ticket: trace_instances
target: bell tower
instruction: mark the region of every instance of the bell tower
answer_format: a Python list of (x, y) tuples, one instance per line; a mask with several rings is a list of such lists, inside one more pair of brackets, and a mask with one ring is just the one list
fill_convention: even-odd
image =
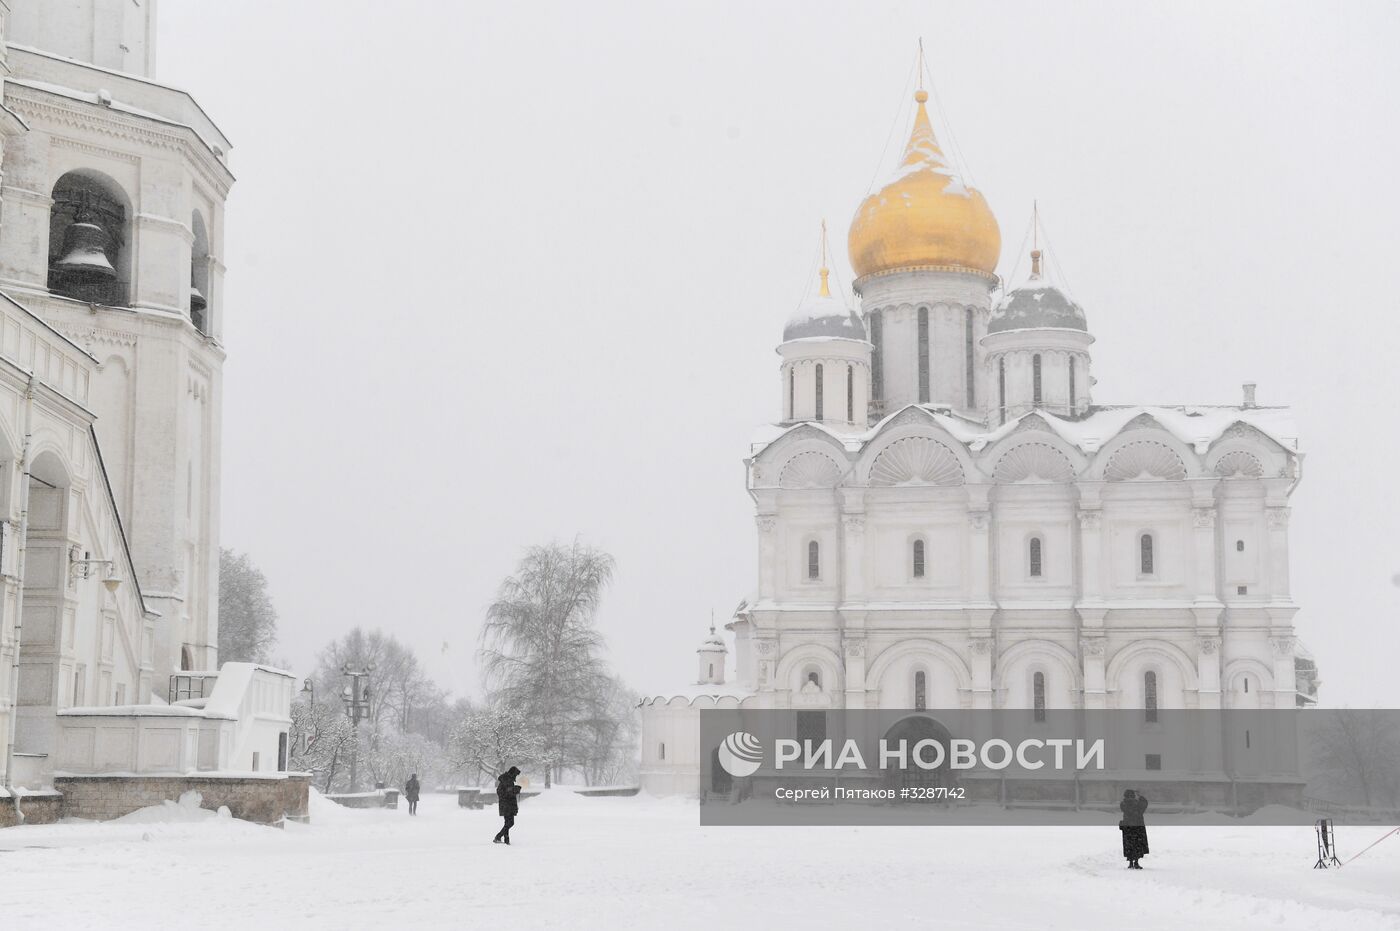
[(117, 503), (145, 601), (163, 616), (149, 656), (158, 690), (172, 670), (216, 668), (222, 363), (224, 203), (234, 179), (226, 163), (230, 143), (188, 93), (154, 81), (154, 0), (88, 0), (61, 4), (38, 0), (11, 0), (4, 71), (4, 103), (24, 124), (7, 128), (0, 193), (0, 288), (88, 351), (101, 365), (90, 393), (104, 469)]

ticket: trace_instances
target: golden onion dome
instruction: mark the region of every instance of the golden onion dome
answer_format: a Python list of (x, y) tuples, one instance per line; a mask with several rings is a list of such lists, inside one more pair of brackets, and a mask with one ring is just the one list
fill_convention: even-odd
[(925, 106), (928, 94), (920, 88), (915, 95), (917, 110), (913, 131), (895, 178), (863, 201), (851, 223), (848, 240), (850, 260), (857, 277), (911, 269), (952, 269), (994, 274), (999, 259), (1001, 245), (999, 227), (981, 192), (967, 186), (948, 162), (937, 142)]

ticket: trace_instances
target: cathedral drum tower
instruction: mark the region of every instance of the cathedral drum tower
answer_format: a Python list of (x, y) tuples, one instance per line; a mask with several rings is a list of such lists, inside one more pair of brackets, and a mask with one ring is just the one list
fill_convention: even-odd
[(83, 4), (12, 0), (4, 25), (3, 212), (0, 216), (0, 287), (91, 354), (100, 365), (90, 391), (105, 470), (121, 516), (145, 601), (163, 618), (150, 649), (157, 685), (171, 670), (216, 668), (221, 370), (224, 206), (233, 178), (226, 163), (229, 141), (188, 93), (154, 81), (154, 2), (91, 0)]

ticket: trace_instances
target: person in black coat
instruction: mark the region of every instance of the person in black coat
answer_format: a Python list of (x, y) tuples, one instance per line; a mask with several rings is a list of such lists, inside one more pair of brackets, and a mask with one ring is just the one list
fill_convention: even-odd
[(517, 767), (512, 766), (498, 777), (496, 788), (499, 815), (504, 819), (503, 826), (493, 839), (493, 843), (510, 844), (509, 832), (514, 823), (515, 816), (518, 812), (518, 796), (522, 788), (514, 782), (520, 771)]
[(1142, 869), (1139, 860), (1150, 852), (1144, 818), (1144, 814), (1148, 806), (1148, 799), (1129, 788), (1124, 793), (1120, 808), (1123, 817), (1119, 824), (1122, 837), (1122, 851), (1130, 869)]
[(410, 815), (416, 815), (416, 807), (419, 799), (420, 789), (420, 784), (416, 773), (411, 775), (404, 788), (404, 796), (408, 804), (408, 810)]

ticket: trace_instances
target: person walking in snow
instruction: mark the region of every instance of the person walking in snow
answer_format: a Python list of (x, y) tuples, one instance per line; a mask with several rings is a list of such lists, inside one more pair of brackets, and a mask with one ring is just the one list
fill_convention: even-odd
[(1124, 792), (1120, 808), (1123, 817), (1119, 824), (1122, 837), (1122, 851), (1130, 869), (1142, 869), (1139, 860), (1149, 853), (1148, 839), (1145, 825), (1144, 814), (1148, 806), (1148, 799), (1131, 788)]
[(511, 844), (509, 833), (518, 810), (518, 798), (521, 788), (515, 781), (521, 770), (513, 766), (498, 777), (496, 788), (497, 792), (498, 811), (504, 822), (502, 828), (494, 837), (493, 843), (503, 843), (507, 845)]
[(411, 816), (416, 816), (416, 807), (419, 799), (420, 789), (420, 784), (416, 773), (411, 775), (404, 788), (404, 796), (408, 803), (408, 811)]

